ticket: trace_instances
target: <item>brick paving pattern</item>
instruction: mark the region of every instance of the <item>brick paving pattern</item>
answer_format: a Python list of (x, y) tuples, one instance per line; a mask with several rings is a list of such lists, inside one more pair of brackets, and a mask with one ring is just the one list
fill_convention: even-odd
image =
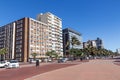
[[(117, 66), (120, 65), (120, 63), (117, 59), (117, 61), (111, 60), (93, 60), (80, 62), (79, 60), (77, 61), (69, 62), (60, 64), (56, 63), (46, 63), (39, 66), (41, 67), (37, 68), (36, 69), (35, 64), (29, 65), (30, 64), (22, 65), (22, 67), (14, 69), (0, 69), (0, 80), (120, 80), (120, 66)], [(117, 65), (115, 65), (116, 63)], [(84, 63), (85, 62), (87, 63)]]
[(35, 66), (25, 67), (10, 69), (5, 69), (0, 71), (0, 80), (23, 80), (32, 76), (33, 76), (44, 73), (50, 71), (58, 69), (65, 67), (76, 65), (77, 64), (47, 64), (49, 65), (44, 65), (37, 67)]
[(115, 65), (113, 62), (113, 60), (91, 60), (91, 61), (86, 63), (73, 66), (72, 66), (65, 68), (52, 71), (48, 72), (38, 75), (32, 77), (25, 80), (120, 80), (120, 66)]

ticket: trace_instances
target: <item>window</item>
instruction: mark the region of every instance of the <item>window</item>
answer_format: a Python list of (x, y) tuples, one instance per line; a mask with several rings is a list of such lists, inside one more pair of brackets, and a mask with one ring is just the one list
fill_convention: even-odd
[(18, 36), (20, 37), (16, 37), (16, 40), (18, 40), (22, 39), (22, 36)]
[(21, 44), (22, 42), (22, 40), (18, 41), (16, 41), (16, 44)]
[(18, 32), (22, 31), (22, 28), (18, 28), (20, 29), (17, 29), (17, 33)]

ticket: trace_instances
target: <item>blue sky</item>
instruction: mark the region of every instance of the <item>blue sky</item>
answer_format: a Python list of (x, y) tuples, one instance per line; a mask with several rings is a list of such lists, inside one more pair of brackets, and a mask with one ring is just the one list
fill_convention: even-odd
[(63, 23), (63, 28), (69, 27), (81, 33), (82, 35), (83, 41), (92, 40), (97, 39), (95, 38), (99, 37), (103, 40), (105, 48), (114, 51), (118, 48), (120, 48), (120, 0), (0, 0), (0, 26), (4, 25), (13, 21), (19, 19), (23, 17), (29, 17), (36, 18), (36, 15), (40, 13), (50, 12), (56, 15), (62, 19)]

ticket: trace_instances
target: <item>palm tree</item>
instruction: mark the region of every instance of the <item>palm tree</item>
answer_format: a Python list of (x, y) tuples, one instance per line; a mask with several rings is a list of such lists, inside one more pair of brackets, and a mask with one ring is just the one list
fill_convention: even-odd
[(96, 47), (91, 47), (90, 50), (91, 53), (90, 53), (93, 57), (94, 59), (97, 54), (97, 50), (98, 51)]
[(1, 60), (4, 60), (6, 58), (3, 56), (7, 53), (7, 49), (5, 48), (1, 48), (3, 49), (0, 49)]
[(34, 52), (35, 53), (30, 54), (32, 55), (34, 60), (36, 59), (36, 57), (38, 54)]
[(65, 47), (65, 55), (63, 56), (67, 57), (68, 56), (67, 51), (69, 54), (69, 49), (70, 41), (67, 41)]
[(85, 53), (86, 56), (89, 57), (90, 53), (88, 48), (86, 48), (82, 49), (82, 52)]
[(55, 59), (58, 59), (59, 57), (57, 53), (54, 54)]
[(75, 57), (78, 52), (78, 49), (76, 49), (72, 48), (71, 50), (70, 48), (70, 55), (73, 55)]
[(72, 48), (74, 47), (72, 46), (79, 45), (81, 44), (79, 40), (74, 36), (72, 36), (71, 41)]
[(78, 48), (76, 55), (81, 61), (81, 57), (82, 59), (85, 55), (82, 49), (79, 50)]
[(49, 56), (52, 60), (54, 56), (56, 59), (58, 56), (58, 54), (53, 50), (51, 51), (46, 52), (46, 56)]
[(71, 39), (70, 44), (71, 42), (72, 48), (73, 49), (69, 51), (71, 51), (71, 55), (70, 56), (76, 57), (74, 55), (76, 54), (72, 51), (74, 50), (73, 47), (76, 45), (80, 45), (82, 43), (74, 36), (72, 36)]

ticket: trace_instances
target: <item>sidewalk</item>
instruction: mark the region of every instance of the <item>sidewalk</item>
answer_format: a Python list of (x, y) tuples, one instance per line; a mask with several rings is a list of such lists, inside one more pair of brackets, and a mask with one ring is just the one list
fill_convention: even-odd
[(30, 78), (24, 80), (120, 80), (120, 66), (114, 65), (112, 60), (92, 60), (89, 62), (85, 63), (73, 66), (72, 66), (65, 68), (60, 69), (48, 72), (38, 75), (34, 76)]
[[(27, 63), (20, 62), (19, 65), (20, 63), (20, 68), (25, 67), (29, 67), (36, 66), (36, 64), (35, 63), (31, 63), (31, 64), (27, 62)], [(54, 62), (50, 62), (46, 63), (40, 63), (40, 66), (51, 64), (54, 64)], [(6, 68), (0, 68), (0, 71), (6, 70)]]
[[(44, 65), (53, 64), (58, 64), (56, 63), (61, 64), (67, 64), (65, 63), (70, 64), (79, 64), (90, 61), (88, 60), (79, 61), (81, 60), (74, 60), (76, 61), (71, 62), (73, 61), (68, 61), (64, 63), (58, 63), (57, 61), (51, 62), (44, 63), (46, 62), (44, 62), (40, 63), (40, 66)], [(36, 64), (35, 63), (29, 64), (31, 63), (20, 63), (20, 67), (24, 67), (35, 66)]]
[[(52, 71), (60, 69), (71, 66), (74, 66), (80, 64), (81, 62), (78, 63), (78, 61), (76, 65), (76, 62), (71, 62), (73, 63), (68, 62), (66, 63), (48, 63), (42, 64), (38, 67), (37, 68), (34, 64), (30, 64), (34, 66), (25, 67), (25, 66), (21, 68), (20, 66), (20, 68), (6, 69), (2, 71), (0, 71), (0, 80), (9, 80), (7, 79), (12, 80), (23, 80), (27, 78), (29, 78), (33, 76), (35, 76), (39, 74), (41, 74)], [(30, 65), (28, 64), (20, 64), (23, 65)]]

